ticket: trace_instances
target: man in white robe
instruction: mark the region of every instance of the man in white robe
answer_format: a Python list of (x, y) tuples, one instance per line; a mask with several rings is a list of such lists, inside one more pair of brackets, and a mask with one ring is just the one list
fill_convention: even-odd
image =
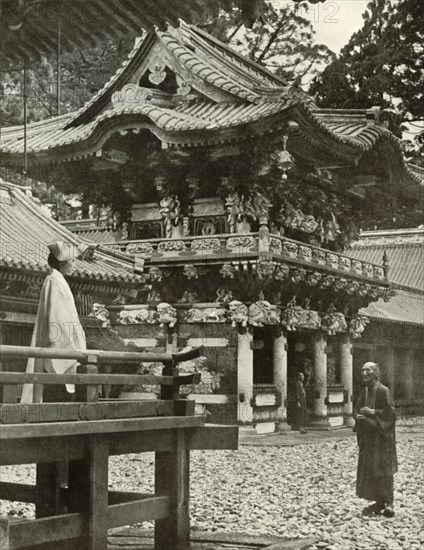
[[(74, 260), (83, 253), (88, 246), (82, 245), (76, 246), (67, 243), (57, 242), (47, 246), (50, 251), (48, 262), (51, 267), (51, 272), (46, 278), (42, 287), (35, 325), (31, 342), (31, 346), (57, 349), (62, 350), (86, 350), (86, 338), (78, 316), (73, 295), (64, 275), (71, 275), (74, 268)], [(63, 374), (74, 374), (79, 363), (73, 359), (58, 359), (32, 358), (28, 360), (26, 373), (45, 372)], [(20, 403), (42, 402), (43, 398), (43, 386), (39, 384), (24, 384)], [(75, 389), (73, 385), (67, 384), (66, 389), (68, 393), (74, 393)]]

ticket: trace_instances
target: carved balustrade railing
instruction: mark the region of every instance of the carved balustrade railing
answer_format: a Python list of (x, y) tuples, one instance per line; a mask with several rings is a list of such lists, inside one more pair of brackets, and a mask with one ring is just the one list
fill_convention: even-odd
[(233, 259), (266, 258), (271, 261), (281, 261), (335, 272), (339, 275), (343, 274), (381, 282), (387, 282), (386, 269), (382, 266), (354, 259), (339, 253), (272, 234), (248, 233), (244, 234), (224, 234), (212, 236), (194, 236), (175, 239), (159, 239), (126, 241), (101, 245), (110, 249), (145, 259), (151, 262), (160, 261), (190, 260), (196, 262), (204, 258), (226, 261)]

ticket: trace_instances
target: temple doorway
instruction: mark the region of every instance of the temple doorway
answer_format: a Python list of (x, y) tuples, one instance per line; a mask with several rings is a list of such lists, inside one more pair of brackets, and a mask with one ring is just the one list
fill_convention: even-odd
[(310, 418), (313, 411), (314, 400), (313, 389), (313, 349), (312, 334), (306, 331), (288, 332), (287, 345), (287, 424), (294, 425), (296, 420), (297, 410), (296, 387), (296, 381), (297, 373), (303, 372), (305, 376), (305, 385), (308, 413), (307, 417)]
[(274, 381), (273, 378), (273, 341), (274, 339), (272, 329), (272, 327), (255, 327), (253, 335), (253, 385), (272, 385)]

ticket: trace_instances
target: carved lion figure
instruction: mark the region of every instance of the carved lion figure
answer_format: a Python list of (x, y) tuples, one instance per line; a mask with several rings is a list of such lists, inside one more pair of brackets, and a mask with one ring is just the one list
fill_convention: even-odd
[(229, 304), (228, 318), (231, 320), (231, 326), (236, 327), (238, 323), (245, 327), (247, 326), (248, 318), (248, 307), (241, 302), (237, 300), (232, 300)]
[(177, 321), (177, 313), (176, 309), (169, 304), (164, 302), (157, 305), (158, 319), (161, 327), (168, 325), (171, 329), (176, 325)]

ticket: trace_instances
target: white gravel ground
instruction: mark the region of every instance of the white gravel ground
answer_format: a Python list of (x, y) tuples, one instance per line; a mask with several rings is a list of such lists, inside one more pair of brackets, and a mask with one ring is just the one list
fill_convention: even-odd
[[(400, 427), (398, 434), (399, 471), (395, 478), (395, 502), (396, 516), (390, 520), (383, 517), (361, 518), (361, 511), (366, 502), (355, 497), (355, 484), (357, 453), (356, 440), (352, 438), (289, 447), (241, 446), (238, 451), (197, 451), (192, 453), (191, 468), (191, 503), (192, 529), (279, 535), (289, 538), (316, 536), (321, 540), (312, 548), (330, 550), (418, 550), (424, 547), (424, 503), (423, 499), (424, 479), (423, 463), (424, 449), (424, 425), (418, 420), (408, 420), (410, 428)], [(110, 458), (110, 488), (121, 490), (147, 492), (153, 491), (153, 453)], [(2, 480), (34, 483), (34, 466), (0, 468)], [(33, 517), (33, 506), (0, 501), (0, 513), (28, 517)]]

